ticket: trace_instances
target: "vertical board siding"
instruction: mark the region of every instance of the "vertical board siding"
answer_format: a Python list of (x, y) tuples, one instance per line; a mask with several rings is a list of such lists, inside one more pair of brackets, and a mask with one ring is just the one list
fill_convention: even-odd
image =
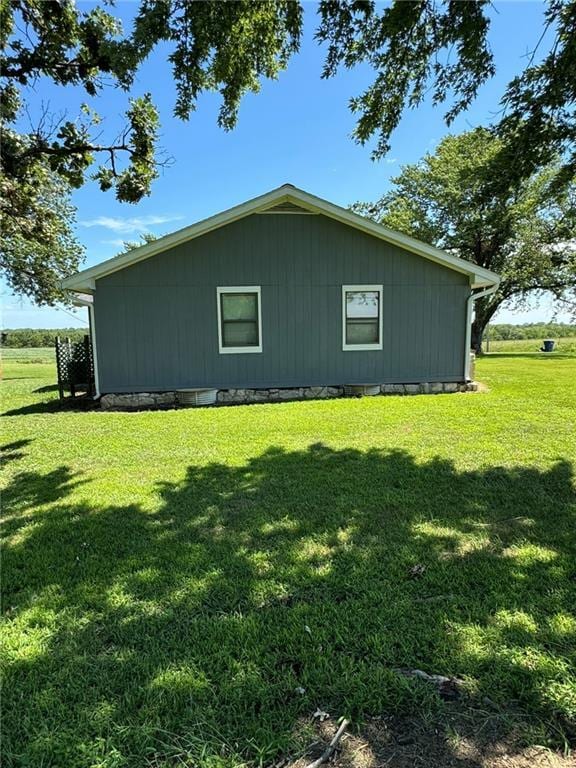
[[(255, 214), (96, 281), (95, 316), (101, 392), (155, 391), (198, 386), (223, 388), (313, 386), (330, 384), (441, 381), (462, 380), (464, 375), (465, 311), (469, 288), (468, 277), (321, 215)], [(261, 285), (263, 353), (219, 355), (216, 286)], [(342, 284), (383, 284), (383, 349), (372, 351), (342, 351)]]

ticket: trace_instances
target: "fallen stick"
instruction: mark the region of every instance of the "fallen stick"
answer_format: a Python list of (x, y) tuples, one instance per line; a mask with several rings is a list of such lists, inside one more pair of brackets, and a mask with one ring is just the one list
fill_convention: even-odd
[(318, 759), (308, 764), (305, 768), (319, 768), (323, 763), (327, 762), (335, 751), (341, 738), (349, 725), (349, 720), (344, 719), (341, 723), (330, 743), (326, 749)]
[(452, 700), (460, 697), (464, 690), (464, 681), (454, 677), (447, 677), (436, 674), (429, 674), (418, 669), (394, 669), (397, 674), (407, 677), (417, 678), (423, 681), (434, 685), (443, 699)]

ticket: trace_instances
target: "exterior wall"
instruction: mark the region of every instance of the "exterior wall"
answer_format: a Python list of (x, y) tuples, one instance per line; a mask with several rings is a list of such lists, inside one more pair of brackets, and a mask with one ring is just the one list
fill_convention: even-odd
[[(298, 387), (367, 383), (464, 381), (466, 300), (470, 292), (468, 277), (321, 215), (275, 214), (254, 214), (180, 246), (97, 280), (94, 307), (101, 392), (163, 391), (189, 387), (242, 388)], [(216, 286), (261, 285), (263, 353), (219, 354)], [(342, 284), (383, 284), (383, 350), (372, 351), (342, 351)]]

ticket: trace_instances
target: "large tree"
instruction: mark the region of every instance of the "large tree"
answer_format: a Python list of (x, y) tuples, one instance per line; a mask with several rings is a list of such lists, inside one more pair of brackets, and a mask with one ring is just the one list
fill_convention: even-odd
[[(491, 188), (497, 160), (501, 157), (502, 142), (487, 129), (479, 129), (443, 139), (434, 153), (428, 154), (418, 163), (404, 166), (398, 176), (392, 180), (394, 188), (375, 203), (357, 203), (354, 209), (390, 227), (435, 245), (501, 275), (502, 279), (497, 293), (475, 301), (475, 317), (472, 330), (472, 347), (480, 352), (485, 326), (504, 303), (522, 304), (535, 294), (550, 291), (559, 302), (576, 310), (576, 196), (574, 187), (559, 188), (554, 184), (559, 168), (554, 162), (513, 187), (503, 185), (497, 195), (487, 197), (486, 189)], [(502, 165), (498, 172), (505, 176), (507, 169)]]
[[(140, 65), (158, 44), (168, 44), (176, 92), (174, 113), (179, 119), (188, 119), (202, 90), (218, 90), (223, 98), (218, 123), (227, 130), (235, 124), (239, 103), (246, 90), (257, 91), (263, 77), (275, 77), (298, 47), (302, 13), (301, 5), (291, 2), (189, 2), (185, 0), (141, 0), (130, 33), (123, 32), (120, 22), (103, 7), (83, 11), (71, 0), (2, 0), (0, 7), (0, 85), (2, 140), (0, 147), (0, 180), (6, 202), (2, 207), (2, 229), (10, 234), (0, 253), (2, 271), (13, 290), (28, 295), (39, 303), (50, 303), (63, 297), (58, 287), (60, 276), (77, 270), (83, 249), (71, 240), (70, 191), (82, 185), (90, 174), (104, 191), (113, 190), (119, 201), (136, 203), (149, 193), (163, 158), (158, 152), (159, 117), (150, 94), (130, 98), (130, 92)], [(47, 104), (41, 115), (35, 117), (27, 102), (44, 77), (60, 86), (79, 86), (92, 101), (108, 86), (125, 90), (128, 98), (125, 125), (119, 135), (103, 141), (101, 119), (92, 107), (79, 103), (76, 115), (61, 115)], [(44, 223), (46, 176), (54, 179), (53, 191), (61, 194), (60, 206), (52, 206), (51, 228)], [(22, 130), (22, 114), (36, 121), (29, 131)]]
[[(3, 138), (0, 153), (2, 180), (12, 187), (20, 185), (30, 188), (36, 175), (46, 169), (57, 175), (64, 194), (82, 185), (88, 176), (95, 178), (103, 190), (113, 190), (119, 201), (136, 203), (149, 193), (160, 163), (158, 149), (159, 118), (151, 93), (135, 97), (131, 94), (138, 68), (158, 45), (167, 46), (175, 89), (174, 115), (184, 121), (190, 117), (203, 90), (219, 91), (222, 101), (218, 122), (225, 130), (234, 127), (241, 98), (248, 91), (258, 91), (262, 78), (274, 78), (298, 50), (302, 33), (303, 5), (295, 0), (236, 0), (232, 2), (190, 2), (186, 0), (140, 0), (131, 28), (125, 32), (111, 10), (100, 7), (83, 10), (70, 0), (0, 0), (0, 91)], [(359, 116), (354, 138), (362, 143), (376, 138), (375, 158), (384, 155), (405, 108), (419, 105), (429, 93), (435, 104), (448, 102), (447, 123), (470, 105), (480, 85), (494, 74), (495, 68), (489, 44), (489, 0), (465, 2), (458, 0), (408, 0), (384, 6), (368, 0), (322, 0), (317, 6), (319, 19), (316, 38), (327, 47), (324, 77), (334, 76), (339, 68), (367, 64), (374, 70), (374, 81), (364, 93), (351, 99), (351, 107)], [(556, 185), (567, 185), (576, 171), (575, 136), (576, 0), (549, 0), (545, 20), (551, 50), (539, 61), (531, 58), (522, 76), (514, 80), (503, 95), (505, 111), (496, 129), (505, 139), (499, 147), (508, 168), (506, 183), (520, 183), (555, 157), (560, 158)], [(23, 130), (20, 118), (29, 106), (30, 94), (45, 78), (61, 86), (78, 86), (93, 102), (107, 85), (127, 92), (126, 123), (118, 136), (104, 138), (99, 114), (79, 102), (77, 112), (63, 117), (48, 107), (29, 130)], [(23, 221), (22, 243), (30, 253), (38, 243), (27, 229), (26, 217), (41, 211), (30, 199), (19, 209), (19, 194), (2, 215), (14, 217), (13, 228)], [(27, 281), (25, 291), (38, 300), (50, 300), (50, 296)], [(497, 188), (503, 178), (493, 173), (492, 185)], [(13, 274), (13, 286), (22, 282)]]
[(8, 175), (0, 175), (0, 209), (2, 216), (2, 225), (0, 251), (0, 268), (7, 284), (14, 293), (31, 297), (39, 304), (52, 304), (59, 298), (64, 298), (60, 286), (60, 281), (76, 270), (83, 257), (84, 250), (75, 237), (75, 209), (70, 200), (70, 185), (43, 160), (33, 164), (25, 175), (16, 180)]

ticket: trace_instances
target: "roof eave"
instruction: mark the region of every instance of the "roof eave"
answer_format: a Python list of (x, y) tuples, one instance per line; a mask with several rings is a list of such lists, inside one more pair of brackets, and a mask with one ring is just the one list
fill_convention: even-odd
[(75, 291), (86, 290), (86, 285), (94, 285), (90, 290), (95, 290), (95, 280), (181, 244), (189, 240), (205, 234), (226, 224), (232, 223), (273, 203), (280, 203), (288, 200), (290, 187), (284, 186), (219, 213), (162, 237), (156, 240), (127, 252), (114, 257), (94, 266), (63, 279), (60, 284), (63, 289)]
[(142, 246), (108, 260), (64, 279), (61, 283), (62, 288), (76, 292), (94, 292), (97, 279), (137, 263), (225, 225), (283, 202), (294, 202), (314, 212), (323, 214), (447, 267), (470, 276), (472, 287), (481, 287), (498, 284), (500, 278), (494, 273), (406, 235), (390, 230), (371, 220), (289, 185), (283, 186)]

